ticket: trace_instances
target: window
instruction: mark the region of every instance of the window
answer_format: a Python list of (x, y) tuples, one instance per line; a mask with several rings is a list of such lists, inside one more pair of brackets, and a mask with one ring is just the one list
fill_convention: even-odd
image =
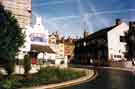
[(117, 55), (117, 58), (121, 58), (121, 55)]
[(86, 42), (84, 42), (83, 45), (86, 46)]
[(60, 64), (64, 64), (64, 60), (63, 62), (62, 60)]
[(125, 36), (120, 36), (120, 42), (126, 42)]
[(55, 64), (55, 60), (48, 60), (47, 62), (51, 64)]
[(114, 58), (121, 58), (121, 55), (114, 55)]

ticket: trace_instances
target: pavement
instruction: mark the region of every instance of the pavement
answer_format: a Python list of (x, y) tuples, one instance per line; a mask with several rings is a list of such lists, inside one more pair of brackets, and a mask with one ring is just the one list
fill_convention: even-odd
[[(14, 74), (24, 74), (24, 70), (23, 66), (19, 65), (16, 65), (15, 68)], [(34, 73), (39, 72), (37, 71), (41, 68), (40, 67), (39, 65), (32, 65), (31, 70), (30, 69), (29, 73)], [(6, 75), (7, 74), (4, 68), (2, 67), (0, 67), (0, 72)]]
[(135, 71), (135, 66), (134, 64), (133, 66), (131, 61), (127, 61), (125, 62), (118, 62), (120, 63), (115, 62), (110, 65), (108, 66), (110, 67), (103, 67), (106, 68), (119, 69), (119, 70), (132, 71), (130, 72)]
[(60, 83), (52, 84), (39, 86), (37, 87), (23, 88), (20, 89), (55, 89), (62, 88), (66, 87), (80, 84), (94, 79), (97, 75), (94, 71), (94, 70), (87, 69), (83, 69), (75, 68), (75, 70), (85, 70), (86, 72), (86, 76), (73, 80)]
[(100, 68), (108, 69), (112, 69), (125, 71), (135, 72), (135, 67), (128, 68), (120, 67), (102, 67)]

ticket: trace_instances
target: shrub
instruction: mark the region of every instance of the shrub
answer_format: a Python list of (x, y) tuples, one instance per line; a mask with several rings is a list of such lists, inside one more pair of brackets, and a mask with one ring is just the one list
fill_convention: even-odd
[(17, 89), (17, 85), (20, 83), (16, 80), (12, 79), (7, 79), (1, 82), (2, 88), (3, 89)]
[(39, 72), (39, 76), (41, 79), (45, 79), (49, 82), (60, 82), (74, 79), (85, 75), (85, 72), (83, 71), (76, 71), (69, 69), (62, 69), (55, 67), (47, 67), (45, 68), (41, 68), (41, 70)]
[(23, 64), (24, 68), (24, 74), (25, 72), (26, 76), (31, 68), (31, 59), (29, 55), (25, 55), (24, 58)]
[(46, 67), (44, 68), (40, 68), (42, 69), (38, 72), (40, 73), (34, 74), (29, 74), (33, 77), (31, 79), (27, 79), (22, 76), (20, 76), (14, 75), (10, 77), (10, 79), (7, 78), (7, 79), (0, 81), (0, 89), (17, 89), (21, 87), (25, 87), (23, 88), (27, 87), (38, 86), (46, 84), (49, 84), (62, 82), (70, 80), (81, 77), (85, 75), (85, 72), (83, 71), (77, 71), (70, 69), (62, 69), (54, 67)]
[(9, 76), (14, 72), (15, 66), (15, 59), (11, 58), (10, 57), (7, 61), (6, 59), (6, 63), (4, 64), (4, 68)]
[(3, 78), (3, 74), (0, 70), (0, 80), (4, 79)]

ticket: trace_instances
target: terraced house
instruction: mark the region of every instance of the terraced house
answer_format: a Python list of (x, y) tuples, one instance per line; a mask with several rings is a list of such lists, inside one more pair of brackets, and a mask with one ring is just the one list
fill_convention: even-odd
[(105, 64), (109, 61), (116, 61), (127, 60), (125, 56), (126, 50), (125, 31), (126, 33), (129, 29), (129, 26), (124, 22), (123, 22), (119, 19), (117, 19), (116, 22), (116, 24), (112, 26), (102, 29), (84, 38), (80, 39), (77, 42), (76, 40), (75, 55), (76, 61), (82, 64), (88, 64), (92, 63), (97, 64)]

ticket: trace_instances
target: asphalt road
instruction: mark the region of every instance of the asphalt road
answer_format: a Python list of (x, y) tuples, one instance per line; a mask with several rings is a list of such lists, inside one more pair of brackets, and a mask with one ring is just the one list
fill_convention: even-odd
[(86, 83), (84, 83), (79, 85), (63, 88), (64, 89), (135, 89), (135, 71), (133, 72), (118, 70), (107, 69), (99, 68), (94, 69), (98, 72), (98, 76), (93, 80)]

